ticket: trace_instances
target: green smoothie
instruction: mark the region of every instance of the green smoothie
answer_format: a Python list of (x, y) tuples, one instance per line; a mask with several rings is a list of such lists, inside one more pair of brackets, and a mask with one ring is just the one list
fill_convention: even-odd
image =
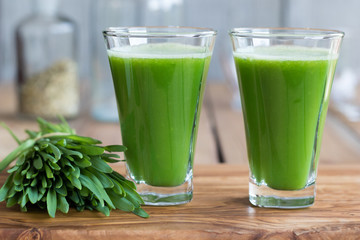
[(235, 63), (238, 75), (246, 133), (248, 155), (251, 172), (251, 178), (258, 184), (266, 184), (271, 188), (281, 190), (296, 190), (304, 188), (308, 183), (308, 179), (314, 179), (311, 169), (316, 169), (320, 152), (321, 140), (328, 104), (334, 69), (336, 65), (337, 56), (329, 56), (327, 51), (319, 48), (313, 49), (303, 47), (285, 46), (274, 46), (270, 47), (245, 48), (234, 53)]
[(123, 143), (128, 149), (124, 154), (132, 177), (137, 183), (144, 183), (154, 186), (177, 186), (184, 183), (188, 172), (193, 162), (198, 123), (203, 93), (205, 87), (206, 75), (210, 60), (210, 53), (203, 52), (205, 48), (169, 43), (161, 44), (148, 44), (131, 47), (116, 48), (108, 51), (117, 100)]

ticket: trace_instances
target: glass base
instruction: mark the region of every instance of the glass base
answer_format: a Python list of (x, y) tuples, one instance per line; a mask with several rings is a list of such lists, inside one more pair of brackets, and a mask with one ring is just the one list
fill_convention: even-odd
[(141, 183), (137, 184), (137, 191), (143, 199), (146, 205), (159, 206), (167, 206), (184, 204), (189, 202), (192, 200), (193, 194), (192, 179), (190, 178), (181, 185), (174, 187), (158, 187), (149, 185), (145, 183)]
[(249, 201), (254, 205), (259, 207), (289, 209), (304, 208), (312, 206), (314, 204), (315, 194), (315, 183), (312, 184), (302, 189), (298, 190), (279, 190), (273, 189), (265, 185), (258, 185), (254, 183), (250, 182), (249, 185)]

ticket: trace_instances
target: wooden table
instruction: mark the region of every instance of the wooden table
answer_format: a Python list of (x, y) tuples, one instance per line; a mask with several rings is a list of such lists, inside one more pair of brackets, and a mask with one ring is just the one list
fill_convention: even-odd
[[(108, 218), (99, 213), (86, 211), (81, 213), (71, 210), (69, 214), (65, 215), (58, 212), (55, 219), (50, 219), (45, 212), (33, 210), (29, 213), (20, 213), (16, 207), (7, 209), (4, 203), (0, 203), (0, 239), (38, 239), (42, 238), (47, 239), (99, 239), (103, 238), (144, 239), (330, 239), (360, 239), (360, 124), (350, 122), (334, 111), (329, 112), (324, 133), (317, 185), (317, 194), (315, 205), (309, 208), (297, 210), (279, 210), (258, 208), (250, 205), (248, 199), (248, 172), (243, 123), (240, 111), (233, 110), (230, 106), (231, 95), (225, 85), (208, 85), (205, 96), (203, 109), (200, 122), (197, 150), (195, 158), (194, 199), (190, 204), (172, 207), (143, 207), (152, 216), (148, 219), (142, 219), (134, 215), (114, 210)], [(20, 136), (24, 137), (24, 128), (37, 129), (34, 120), (25, 120), (17, 116), (15, 111), (16, 101), (13, 88), (6, 86), (0, 86), (0, 121), (4, 121)], [(119, 126), (115, 123), (98, 123), (85, 115), (69, 123), (80, 133), (102, 139), (105, 144), (120, 143)], [(4, 129), (0, 129), (0, 158), (2, 158), (16, 146)], [(0, 185), (5, 181), (5, 174), (0, 174)], [(116, 170), (123, 171), (123, 165), (116, 165)]]
[[(28, 213), (20, 213), (17, 208), (6, 209), (4, 203), (0, 203), (0, 239), (14, 239), (18, 236), (27, 236), (31, 239), (40, 239), (33, 236), (41, 236), (45, 239), (112, 239), (244, 239), (328, 239), (332, 238), (341, 239), (358, 239), (360, 231), (360, 165), (322, 165), (319, 170), (317, 194), (315, 205), (309, 208), (296, 210), (279, 210), (259, 208), (251, 206), (248, 201), (248, 174), (247, 165), (224, 165), (196, 165), (194, 183), (195, 188), (193, 201), (185, 205), (169, 207), (143, 207), (152, 216), (148, 219), (143, 219), (131, 214), (113, 210), (110, 217), (105, 217), (99, 213), (87, 211), (79, 213), (72, 209), (67, 215), (58, 212), (55, 219), (50, 219), (46, 213), (34, 210)], [(1, 176), (0, 181), (4, 182), (4, 176)], [(122, 169), (119, 165), (118, 170)]]

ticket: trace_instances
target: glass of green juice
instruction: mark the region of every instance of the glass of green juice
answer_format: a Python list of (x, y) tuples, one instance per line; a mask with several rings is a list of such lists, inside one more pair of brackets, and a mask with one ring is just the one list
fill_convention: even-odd
[(118, 109), (121, 130), (122, 142), (127, 148), (125, 155), (127, 170), (127, 177), (136, 183), (138, 192), (142, 197), (146, 205), (155, 205), (160, 206), (184, 204), (191, 201), (193, 192), (193, 165), (198, 126), (207, 74), (215, 40), (216, 33), (213, 29), (184, 27), (118, 27), (106, 29), (103, 33), (105, 40), (112, 74)]
[(313, 205), (315, 197), (315, 185), (323, 130), (329, 101), (329, 97), (341, 43), (344, 33), (339, 31), (315, 29), (276, 28), (235, 28), (229, 31), (233, 47), (233, 53), (237, 74), (241, 98), (247, 145), (248, 159), (250, 172), (249, 187), (249, 199), (252, 204), (260, 207), (283, 208), (301, 208)]

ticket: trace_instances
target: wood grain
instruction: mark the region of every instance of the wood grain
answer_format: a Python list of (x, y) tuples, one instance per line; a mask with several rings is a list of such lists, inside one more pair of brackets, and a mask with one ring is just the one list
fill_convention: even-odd
[[(0, 203), (0, 239), (111, 239), (271, 239), (360, 239), (360, 162), (358, 142), (351, 142), (336, 118), (328, 118), (325, 129), (317, 187), (317, 194), (315, 205), (309, 208), (296, 210), (282, 210), (258, 208), (250, 205), (248, 199), (248, 172), (244, 131), (241, 113), (232, 110), (229, 104), (231, 96), (224, 85), (209, 85), (206, 90), (204, 103), (200, 121), (197, 149), (195, 159), (194, 198), (192, 202), (185, 205), (169, 207), (143, 207), (152, 216), (147, 220), (119, 211), (113, 211), (110, 217), (104, 217), (101, 213), (87, 211), (79, 212), (72, 210), (66, 215), (58, 212), (55, 219), (48, 218), (48, 214), (32, 208), (28, 213), (21, 213), (17, 207), (5, 208), (5, 203)], [(35, 120), (19, 118), (15, 110), (16, 103), (13, 88), (0, 87), (0, 121), (5, 121), (19, 137), (24, 137), (23, 129), (36, 129)], [(102, 139), (105, 144), (120, 143), (120, 131), (117, 124), (96, 122), (86, 115), (84, 115), (70, 122), (76, 128), (79, 134), (87, 135)], [(17, 146), (6, 131), (0, 128), (0, 159)], [(199, 163), (217, 163), (217, 143), (226, 162), (235, 164), (200, 165)], [(5, 181), (5, 174), (0, 174), (0, 185)], [(123, 165), (115, 165), (116, 169), (123, 172)]]
[[(230, 92), (225, 85), (221, 84), (216, 85), (214, 84), (209, 86), (209, 92), (215, 114), (214, 114), (216, 125), (217, 133), (220, 139), (220, 146), (224, 156), (226, 163), (238, 164), (247, 162), (246, 143), (244, 125), (241, 111), (233, 110), (230, 105), (231, 97)], [(360, 162), (360, 142), (348, 137), (344, 132), (343, 126), (337, 126), (337, 121), (329, 112), (324, 130), (322, 147), (320, 157), (320, 163), (329, 163)]]
[(236, 110), (232, 109), (230, 104), (232, 97), (230, 92), (226, 85), (220, 84), (213, 84), (208, 86), (208, 92), (214, 114), (213, 115), (213, 121), (215, 125), (216, 132), (219, 139), (219, 146), (225, 162), (226, 163), (238, 164), (247, 163), (247, 154), (245, 134), (243, 119), (241, 111)]
[[(359, 239), (360, 233), (360, 164), (354, 165), (320, 165), (317, 187), (317, 194), (315, 205), (309, 208), (294, 210), (283, 210), (259, 208), (251, 206), (248, 201), (248, 171), (246, 165), (195, 165), (195, 177), (194, 182), (195, 188), (193, 201), (185, 205), (169, 207), (143, 207), (152, 216), (148, 219), (142, 219), (131, 214), (113, 210), (110, 217), (105, 217), (98, 213), (89, 211), (79, 212), (72, 210), (66, 215), (58, 212), (55, 219), (49, 218), (46, 213), (34, 209), (27, 213), (22, 213), (16, 208), (5, 209), (3, 202), (0, 206), (0, 239), (15, 239), (19, 237), (33, 237), (27, 239), (67, 239), (71, 238), (80, 239), (99, 239), (106, 238), (125, 239), (129, 238), (134, 239), (335, 239)], [(4, 175), (0, 175), (0, 182), (4, 183)], [(118, 170), (123, 171), (123, 166), (117, 166)]]

